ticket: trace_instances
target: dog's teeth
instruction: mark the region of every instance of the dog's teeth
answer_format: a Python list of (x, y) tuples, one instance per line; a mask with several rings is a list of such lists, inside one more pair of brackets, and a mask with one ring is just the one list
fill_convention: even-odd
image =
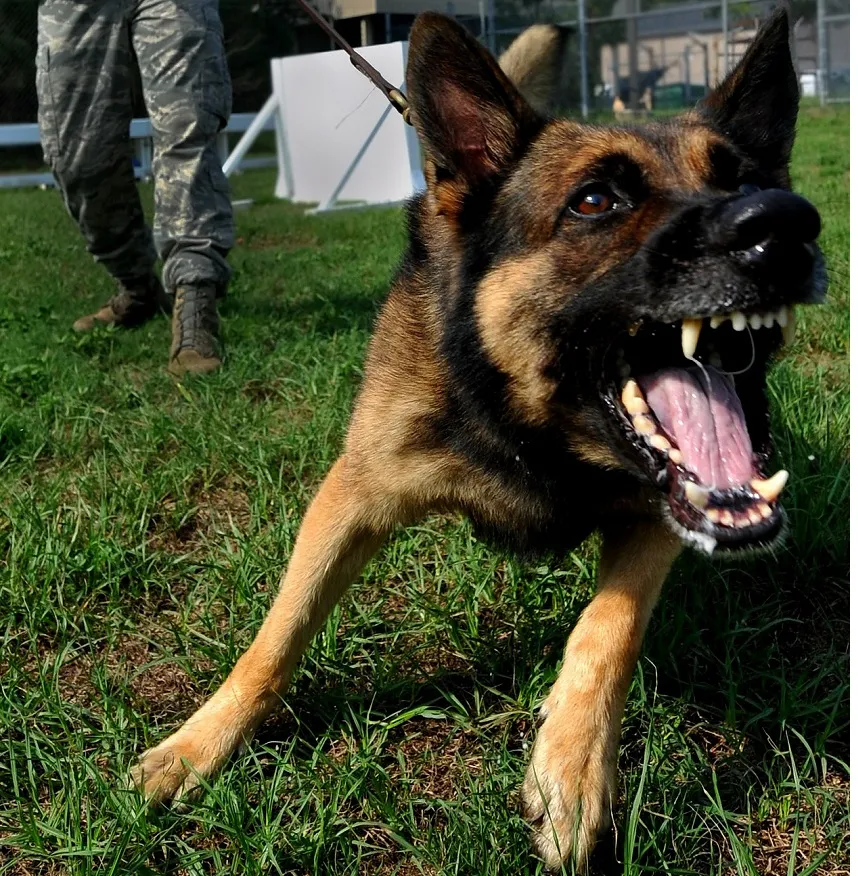
[(684, 356), (688, 359), (692, 359), (697, 346), (702, 328), (702, 319), (690, 318), (682, 320), (681, 337), (681, 343)]
[(759, 513), (763, 519), (767, 519), (771, 517), (773, 513), (771, 506), (767, 502), (762, 502), (756, 506)]
[(735, 525), (735, 520), (733, 515), (730, 511), (726, 509), (722, 509), (720, 515), (720, 521), (722, 525), (731, 527)]
[(789, 476), (787, 470), (781, 470), (767, 480), (753, 479), (749, 482), (752, 489), (768, 502), (775, 502), (783, 490)]
[(796, 316), (793, 308), (789, 308), (787, 311), (787, 320), (786, 324), (782, 329), (782, 333), (785, 346), (788, 346), (794, 343), (796, 334)]
[(748, 322), (750, 326), (754, 331), (760, 329), (763, 323), (762, 317), (758, 314), (754, 313), (749, 317)]
[(629, 402), (635, 399), (643, 399), (643, 394), (639, 386), (635, 380), (630, 379), (622, 386), (621, 399), (625, 407), (628, 408)]
[(749, 508), (747, 512), (748, 519), (750, 524), (756, 524), (761, 522), (763, 518), (761, 514), (757, 510), (753, 508)]
[(683, 462), (683, 456), (681, 452), (678, 448), (671, 447), (668, 453), (669, 459), (677, 465), (681, 465)]
[(737, 527), (744, 527), (749, 525), (749, 520), (744, 514), (738, 513), (733, 514), (733, 524)]
[(763, 325), (767, 328), (772, 328), (774, 324), (775, 318), (775, 314), (772, 312), (767, 312), (762, 316)]
[(709, 491), (700, 486), (692, 481), (686, 481), (684, 487), (686, 499), (694, 506), (700, 509), (705, 509), (708, 503), (709, 495)]
[(645, 436), (651, 436), (657, 431), (656, 426), (652, 419), (644, 414), (634, 415), (632, 422), (634, 427), (637, 432)]
[(710, 318), (710, 322), (712, 329), (716, 329), (728, 319), (728, 317), (724, 315), (717, 315)]
[(747, 319), (743, 313), (739, 312), (735, 312), (730, 315), (730, 318), (734, 331), (743, 331), (746, 327), (747, 323)]
[(656, 449), (664, 452), (668, 451), (671, 447), (670, 441), (665, 436), (658, 434), (653, 434), (648, 440), (650, 445)]
[(711, 508), (706, 511), (706, 515), (711, 522), (715, 523), (720, 523), (720, 509)]
[(775, 314), (775, 320), (782, 328), (787, 326), (789, 321), (788, 310), (787, 306), (783, 305)]
[(640, 415), (649, 413), (649, 406), (643, 398), (631, 398), (625, 406), (627, 411), (633, 415)]

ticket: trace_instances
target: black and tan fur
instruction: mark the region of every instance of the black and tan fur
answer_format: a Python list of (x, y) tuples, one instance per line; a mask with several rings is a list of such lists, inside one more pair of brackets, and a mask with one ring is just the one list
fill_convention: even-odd
[[(598, 351), (621, 329), (646, 317), (679, 318), (688, 312), (757, 303), (768, 295), (797, 301), (814, 297), (810, 288), (768, 291), (749, 283), (723, 302), (713, 277), (726, 270), (691, 233), (747, 179), (763, 187), (789, 187), (788, 163), (798, 102), (784, 14), (767, 24), (738, 70), (695, 111), (672, 121), (636, 128), (603, 128), (544, 118), (522, 95), (533, 84), (538, 104), (546, 104), (546, 72), (558, 57), (558, 32), (547, 29), (537, 58), (519, 52), (504, 64), (523, 90), (519, 91), (483, 47), (449, 19), (425, 13), (412, 32), (406, 90), (426, 158), (427, 191), (407, 208), (409, 243), (369, 348), (365, 375), (343, 450), (307, 512), (274, 605), (255, 640), (214, 696), (171, 737), (143, 755), (132, 778), (153, 801), (182, 797), (215, 772), (281, 700), (297, 661), (333, 606), (392, 530), (439, 510), (465, 513), (482, 533), (514, 548), (570, 551), (597, 528), (603, 535), (600, 588), (569, 637), (561, 672), (542, 709), (542, 722), (522, 789), (523, 806), (534, 824), (537, 849), (554, 868), (570, 856), (582, 865), (609, 817), (622, 712), (628, 686), (649, 617), (682, 540), (665, 521), (662, 495), (604, 409), (598, 391)], [(636, 210), (608, 224), (577, 221), (567, 210), (573, 192), (595, 177), (615, 179), (636, 192)], [(653, 264), (654, 247), (664, 256)]]

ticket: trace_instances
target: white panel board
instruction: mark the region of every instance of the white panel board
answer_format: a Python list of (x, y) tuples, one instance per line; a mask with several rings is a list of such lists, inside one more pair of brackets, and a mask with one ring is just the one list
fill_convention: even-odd
[[(290, 166), (293, 201), (316, 202), (324, 209), (342, 201), (372, 204), (400, 202), (425, 187), (421, 170), (418, 142), (414, 131), (390, 105), (385, 96), (352, 66), (345, 52), (335, 51), (271, 59), (273, 93), (278, 103)], [(398, 42), (357, 49), (390, 82), (403, 89), (408, 43)]]

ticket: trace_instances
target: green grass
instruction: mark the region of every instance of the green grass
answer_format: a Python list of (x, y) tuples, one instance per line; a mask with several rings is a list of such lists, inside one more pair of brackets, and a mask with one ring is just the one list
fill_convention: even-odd
[[(128, 334), (106, 330), (78, 338), (68, 329), (74, 318), (111, 293), (110, 281), (89, 259), (55, 192), (0, 192), (0, 622), (0, 874), (286, 873), (517, 874), (542, 872), (514, 803), (533, 732), (531, 714), (556, 674), (564, 640), (594, 588), (595, 543), (556, 567), (516, 562), (488, 551), (459, 520), (435, 519), (397, 534), (316, 637), (283, 707), (188, 814), (146, 813), (120, 785), (135, 754), (173, 730), (221, 681), (265, 615), (307, 501), (338, 451), (361, 372), (363, 351), (402, 243), (401, 215), (393, 210), (311, 217), (270, 197), (274, 177), (265, 171), (235, 179), (235, 196), (257, 199), (239, 215), (234, 284), (222, 309), (230, 357), (222, 373), (179, 387), (164, 371), (170, 335), (166, 318)], [(793, 473), (786, 498), (793, 534), (778, 558), (739, 564), (685, 557), (674, 569), (653, 619), (629, 697), (623, 736), (617, 822), (624, 874), (837, 874), (847, 872), (848, 288), (848, 110), (804, 111), (795, 157), (795, 186), (820, 207), (832, 280), (829, 304), (800, 316), (798, 342), (770, 375), (779, 461)]]

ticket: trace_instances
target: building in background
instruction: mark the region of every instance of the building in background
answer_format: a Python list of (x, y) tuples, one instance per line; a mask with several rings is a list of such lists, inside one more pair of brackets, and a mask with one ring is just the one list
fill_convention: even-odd
[[(363, 46), (407, 40), (412, 23), (418, 14), (425, 11), (435, 11), (455, 17), (477, 34), (485, 33), (485, 0), (456, 0), (452, 3), (445, 0), (317, 0), (313, 3), (325, 17), (332, 21), (337, 31), (353, 46)], [(300, 51), (320, 51), (330, 47), (330, 41), (315, 24), (308, 23), (298, 28), (297, 38)]]
[[(637, 18), (636, 36), (637, 54), (637, 95), (644, 100), (649, 89), (653, 107), (667, 109), (690, 105), (723, 78), (738, 61), (755, 35), (765, 12), (762, 8), (754, 15), (732, 13), (728, 40), (725, 46), (722, 21), (717, 9), (679, 9), (663, 6)], [(606, 41), (601, 44), (599, 58), (600, 82), (596, 84), (595, 90), (605, 103), (619, 99), (626, 105), (632, 97), (629, 41)], [(816, 22), (800, 18), (794, 25), (793, 50), (797, 71), (805, 87), (805, 93), (813, 93), (818, 63), (818, 30)], [(828, 66), (831, 78), (844, 77), (848, 86), (849, 56), (848, 21), (845, 27), (830, 27), (828, 34)], [(627, 14), (629, 0), (615, 0), (613, 14), (619, 16)]]

